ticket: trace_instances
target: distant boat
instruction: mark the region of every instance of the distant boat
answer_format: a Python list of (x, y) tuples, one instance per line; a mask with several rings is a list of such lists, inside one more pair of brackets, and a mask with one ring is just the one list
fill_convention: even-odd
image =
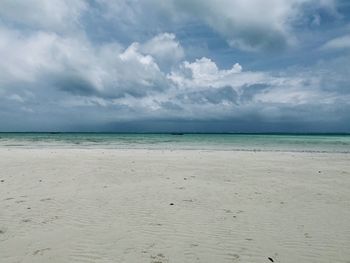
[(184, 135), (184, 133), (171, 133), (171, 135)]

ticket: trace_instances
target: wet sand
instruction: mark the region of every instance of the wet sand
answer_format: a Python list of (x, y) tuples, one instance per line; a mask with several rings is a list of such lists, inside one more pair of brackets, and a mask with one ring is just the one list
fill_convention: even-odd
[(182, 150), (115, 150), (81, 149), (9, 149), (1, 148), (0, 156), (0, 263), (27, 262), (145, 262), (153, 263), (181, 262), (350, 262), (350, 154), (252, 152)]

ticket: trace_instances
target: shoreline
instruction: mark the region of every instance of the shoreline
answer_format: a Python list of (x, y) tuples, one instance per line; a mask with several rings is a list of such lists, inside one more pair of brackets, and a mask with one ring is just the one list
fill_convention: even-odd
[(187, 151), (220, 152), (243, 152), (266, 153), (288, 153), (292, 154), (297, 153), (303, 154), (301, 153), (320, 154), (350, 154), (350, 150), (346, 151), (308, 150), (296, 150), (278, 149), (274, 150), (270, 149), (236, 149), (202, 148), (155, 148), (147, 148), (143, 147), (137, 148), (116, 148), (110, 147), (92, 146), (94, 147), (84, 146), (80, 147), (75, 145), (56, 147), (58, 146), (24, 146), (0, 146), (0, 151), (3, 150), (7, 151), (16, 150), (73, 150), (110, 151), (167, 151), (171, 152), (176, 151)]

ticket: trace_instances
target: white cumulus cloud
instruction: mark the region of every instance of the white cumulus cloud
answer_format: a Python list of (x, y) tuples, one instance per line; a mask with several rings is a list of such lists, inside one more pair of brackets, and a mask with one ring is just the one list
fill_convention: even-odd
[(141, 45), (140, 49), (143, 53), (151, 55), (156, 59), (159, 64), (167, 68), (169, 68), (184, 58), (185, 55), (184, 50), (180, 44), (176, 39), (175, 35), (171, 33), (163, 33), (154, 37), (148, 41)]

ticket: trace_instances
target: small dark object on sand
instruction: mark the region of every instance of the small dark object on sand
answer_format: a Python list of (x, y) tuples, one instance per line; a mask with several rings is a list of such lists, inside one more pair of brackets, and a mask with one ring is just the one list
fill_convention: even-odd
[(170, 203), (170, 205), (174, 205), (174, 203)]
[(318, 171), (318, 173), (321, 173), (321, 171)]
[(274, 262), (274, 260), (270, 257), (267, 258), (272, 262)]
[(6, 180), (0, 180), (0, 182), (4, 182)]
[(26, 208), (29, 210), (32, 208), (28, 207)]

